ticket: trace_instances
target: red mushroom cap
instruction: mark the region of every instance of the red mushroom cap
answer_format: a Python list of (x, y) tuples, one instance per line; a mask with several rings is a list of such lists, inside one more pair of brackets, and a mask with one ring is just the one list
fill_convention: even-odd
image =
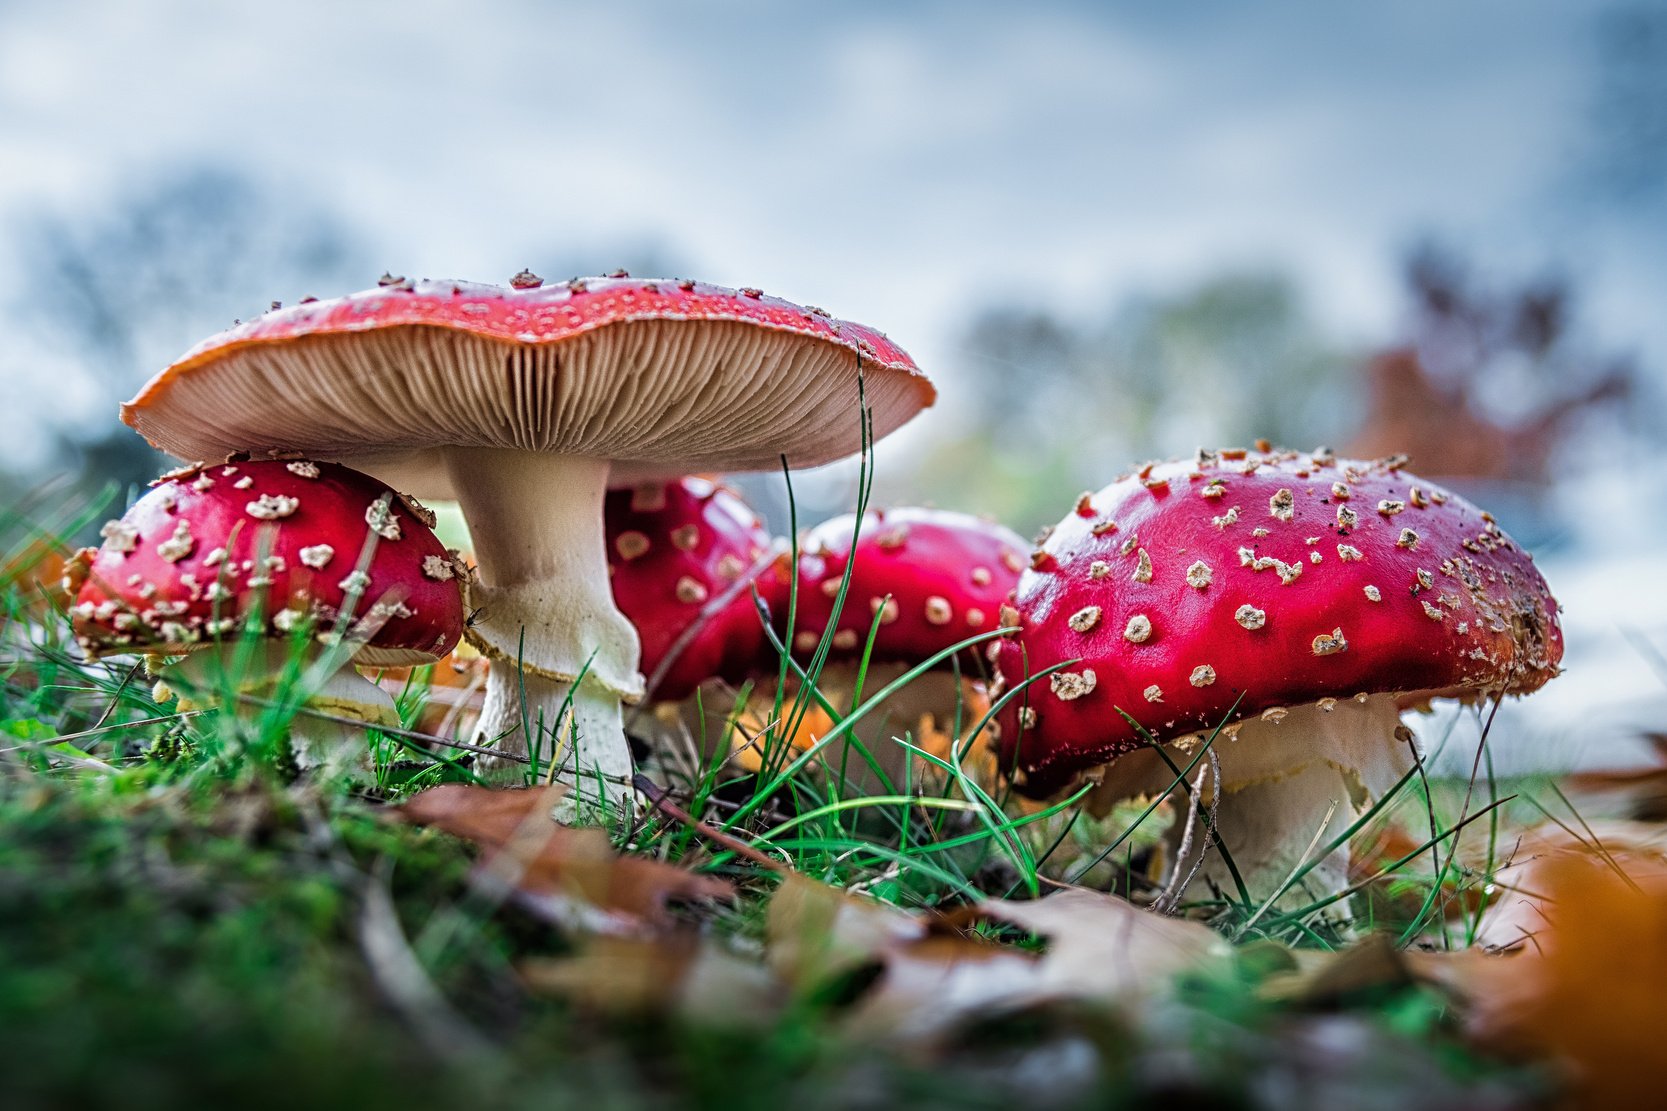
[(994, 653), (1006, 688), (1063, 660), (1082, 661), (1031, 685), (1002, 712), (1003, 763), (1026, 773), (1027, 789), (1046, 794), (1081, 769), (1102, 764), (1143, 743), (1122, 710), (1162, 741), (1219, 725), (1236, 703), (1239, 718), (1269, 709), (1367, 693), (1404, 693), (1408, 702), (1429, 697), (1531, 692), (1555, 674), (1563, 651), (1556, 604), (1530, 557), (1473, 504), (1400, 469), (1401, 459), (1366, 462), (1334, 459), (1331, 455), (1226, 451), (1148, 467), (1082, 499), (1046, 540), (1015, 590), (1021, 635), (1001, 642)]
[[(800, 554), (798, 601), (794, 650), (799, 655), (812, 651), (833, 618), (833, 608), (847, 563), (854, 559), (849, 590), (831, 642), (835, 657), (860, 657), (877, 613), (883, 613), (874, 644), (874, 661), (919, 662), (974, 635), (996, 629), (1002, 607), (1024, 567), (1025, 540), (1005, 527), (967, 514), (922, 508), (897, 508), (869, 513), (852, 548), (856, 518), (851, 513), (825, 522), (807, 534)], [(778, 617), (786, 619), (785, 600), (774, 604)]]
[[(365, 663), (406, 664), (433, 661), (450, 651), (462, 634), (461, 564), (406, 501), (369, 476), (339, 465), (298, 460), (265, 460), (189, 466), (162, 478), (118, 520), (106, 523), (102, 548), (84, 553), (69, 577), (77, 593), (72, 619), (76, 635), (90, 654), (138, 650), (178, 654), (206, 645), (219, 636), (235, 637), (257, 605), (264, 607), (270, 634), (285, 635), (304, 615), (316, 616), (324, 637), (354, 592), (359, 596), (353, 613), (367, 619), (359, 634), (369, 638), (355, 657)], [(376, 541), (367, 562), (362, 557), (369, 537)]]
[[(608, 492), (604, 508), (609, 566), (615, 602), (636, 628), (642, 645), (641, 669), (652, 680), (658, 674), (652, 697), (672, 702), (687, 697), (703, 680), (714, 677), (740, 679), (766, 643), (763, 627), (744, 582), (771, 548), (771, 537), (754, 512), (732, 491), (696, 476)], [(662, 674), (661, 666), (698, 621), (700, 625)]]
[(157, 446), (183, 459), (288, 449), (320, 458), (364, 459), (364, 466), (423, 496), (453, 496), (427, 447), (458, 446), (567, 453), (612, 460), (619, 483), (704, 471), (774, 470), (785, 452), (795, 466), (817, 466), (858, 450), (857, 369), (863, 371), (876, 440), (934, 402), (935, 390), (904, 351), (879, 331), (749, 289), (735, 290), (693, 281), (591, 278), (546, 285), (529, 275), (507, 288), (466, 282), (389, 279), (375, 290), (279, 309), (212, 337), (156, 376), (122, 410), (122, 419)]

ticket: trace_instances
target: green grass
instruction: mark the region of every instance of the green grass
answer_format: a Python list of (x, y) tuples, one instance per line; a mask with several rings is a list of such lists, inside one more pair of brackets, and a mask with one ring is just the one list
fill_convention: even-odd
[[(1232, 974), (1188, 984), (1133, 1025), (1113, 1012), (1072, 1005), (990, 1017), (926, 1056), (851, 1041), (838, 1031), (860, 981), (801, 1000), (763, 1030), (661, 1018), (609, 1021), (529, 990), (515, 971), (524, 960), (568, 954), (572, 939), (516, 905), (481, 899), (468, 882), (469, 846), (387, 820), (386, 807), (439, 782), (471, 781), (468, 746), (404, 729), (366, 732), (376, 771), (367, 783), (298, 777), (289, 740), (305, 707), (299, 666), (266, 699), (239, 699), (229, 681), (218, 708), (187, 717), (152, 696), (149, 679), (131, 658), (88, 663), (68, 640), (65, 618), (31, 576), (51, 537), (99, 518), (95, 507), (67, 508), (46, 522), (27, 504), (0, 517), (0, 1102), (8, 1107), (375, 1106), (829, 1107), (887, 1105), (994, 1107), (1055, 1097), (1059, 1106), (1139, 1106), (1178, 1099), (1254, 1105), (1259, 1089), (1334, 1069), (1303, 1047), (1341, 1025), (1375, 1048), (1348, 1065), (1360, 1083), (1408, 1091), (1532, 1092), (1533, 1080), (1466, 1050), (1449, 1000), (1416, 984), (1383, 984), (1357, 998), (1319, 1003), (1272, 999), (1262, 989), (1296, 947), (1339, 948), (1366, 930), (1385, 930), (1401, 944), (1464, 945), (1481, 913), (1447, 914), (1453, 899), (1480, 901), (1504, 848), (1500, 821), (1538, 806), (1579, 830), (1581, 820), (1542, 786), (1431, 782), (1418, 770), (1385, 802), (1428, 828), (1427, 840), (1366, 897), (1280, 910), (1250, 891), (1181, 908), (1241, 944)], [(858, 728), (931, 666), (955, 666), (979, 636), (886, 684), (871, 684), (866, 655), (854, 682), (869, 694), (844, 716), (823, 693), (832, 629), (802, 667), (783, 651), (756, 774), (725, 760), (731, 737), (703, 746), (715, 755), (679, 777), (662, 768), (678, 803), (707, 825), (812, 878), (906, 908), (953, 908), (988, 897), (1033, 898), (1066, 881), (1140, 898), (1155, 893), (1143, 864), (1195, 768), (1176, 767), (1170, 798), (1092, 818), (1077, 795), (1031, 810), (969, 772), (965, 745), (946, 759), (922, 751), (900, 781), (887, 777)], [(682, 912), (691, 927), (745, 955), (759, 940), (775, 874), (680, 819), (652, 809), (611, 829), (618, 848), (731, 879), (740, 891), (735, 903)], [(444, 1009), (417, 1009), (366, 951), (366, 915), (386, 906)], [(787, 742), (813, 708), (829, 715), (834, 727), (803, 751)], [(407, 727), (418, 721), (427, 691), (420, 671), (398, 699)], [(881, 790), (863, 793), (851, 781), (858, 765), (880, 776)], [(1454, 843), (1487, 835), (1481, 864)], [(1037, 940), (1004, 928), (985, 934), (1035, 948)], [(549, 773), (535, 753), (526, 781)]]

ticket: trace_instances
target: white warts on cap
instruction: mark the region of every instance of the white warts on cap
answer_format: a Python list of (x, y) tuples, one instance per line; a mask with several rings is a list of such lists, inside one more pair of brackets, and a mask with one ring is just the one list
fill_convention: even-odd
[(181, 519), (176, 524), (174, 531), (170, 537), (158, 545), (157, 552), (160, 557), (171, 563), (175, 563), (189, 556), (195, 547), (195, 541), (191, 534), (189, 520)]
[(953, 609), (951, 603), (941, 596), (933, 595), (926, 597), (924, 605), (924, 615), (927, 622), (933, 625), (946, 625), (953, 619)]
[(1271, 496), (1269, 501), (1270, 515), (1279, 520), (1289, 522), (1294, 518), (1294, 496), (1291, 490), (1287, 488), (1280, 488)]
[(1426, 615), (1433, 620), (1438, 621), (1444, 620), (1445, 613), (1437, 606), (1426, 600), (1421, 600), (1422, 607)]
[(1077, 611), (1068, 618), (1067, 624), (1074, 631), (1081, 633), (1087, 633), (1099, 624), (1102, 612), (1100, 607), (1095, 605), (1089, 605)]
[(1151, 583), (1153, 572), (1152, 562), (1146, 550), (1142, 547), (1138, 553), (1136, 568), (1131, 577), (1133, 581), (1141, 583)]
[(708, 596), (707, 588), (691, 576), (683, 575), (677, 581), (674, 588), (676, 598), (681, 602), (688, 604), (700, 604), (705, 602)]
[(1216, 681), (1216, 671), (1209, 665), (1200, 665), (1194, 668), (1189, 678), (1190, 684), (1196, 687), (1203, 687), (1211, 685)]
[(284, 495), (271, 495), (263, 494), (257, 499), (246, 504), (245, 509), (249, 516), (262, 520), (274, 520), (291, 516), (299, 508), (299, 499)]
[(1224, 514), (1220, 516), (1213, 516), (1211, 519), (1212, 524), (1219, 529), (1224, 529), (1237, 521), (1239, 514), (1239, 510), (1237, 506), (1233, 506)]
[(1094, 691), (1097, 681), (1096, 673), (1091, 669), (1084, 669), (1080, 674), (1065, 671), (1055, 672), (1050, 675), (1050, 689), (1062, 701), (1071, 701), (1082, 697)]
[(691, 551), (697, 546), (699, 539), (699, 529), (695, 524), (689, 523), (671, 530), (670, 537), (672, 545), (680, 551)]
[(1101, 560), (1096, 560), (1090, 563), (1089, 572), (1090, 579), (1102, 579), (1106, 577), (1110, 574), (1111, 568), (1110, 564)]
[(1154, 684), (1144, 688), (1143, 695), (1148, 702), (1157, 703), (1161, 702), (1163, 697), (1162, 691), (1160, 686)]
[(422, 572), (425, 577), (437, 581), (449, 581), (455, 577), (455, 569), (450, 560), (434, 555), (427, 555), (422, 562)]
[(109, 520), (101, 527), (100, 534), (110, 550), (122, 553), (129, 553), (136, 549), (139, 533), (138, 529), (119, 520)]
[(643, 532), (632, 530), (618, 534), (615, 541), (615, 548), (621, 559), (628, 561), (638, 558), (647, 552), (652, 545), (649, 539)]
[(1340, 653), (1347, 650), (1348, 644), (1340, 627), (1334, 629), (1331, 634), (1320, 634), (1313, 638), (1312, 645), (1312, 650), (1315, 655), (1322, 656)]
[[(319, 544), (301, 548), (298, 553), (299, 560), (303, 565), (315, 569), (322, 569), (330, 562), (334, 555), (334, 548), (328, 544)], [(429, 559), (437, 558), (430, 555)]]
[(1363, 554), (1361, 550), (1353, 545), (1345, 544), (1339, 544), (1336, 549), (1339, 558), (1345, 562), (1359, 561), (1363, 559)]
[(1212, 580), (1212, 568), (1202, 560), (1198, 560), (1188, 567), (1185, 573), (1185, 577), (1188, 584), (1196, 589), (1202, 590), (1208, 587)]
[(368, 507), (365, 514), (366, 524), (383, 540), (396, 541), (401, 538), (401, 525), (391, 507), (393, 494), (389, 493), (381, 496)]
[(1235, 612), (1235, 621), (1247, 630), (1254, 630), (1262, 628), (1266, 622), (1266, 615), (1265, 611), (1249, 604), (1243, 604)]
[(1336, 521), (1339, 528), (1349, 530), (1358, 526), (1358, 514), (1347, 506), (1339, 505), (1336, 512)]
[(338, 584), (339, 588), (346, 593), (363, 593), (371, 586), (371, 578), (367, 573), (359, 569), (355, 569), (342, 579)]
[(1153, 631), (1153, 627), (1149, 618), (1143, 614), (1136, 614), (1129, 617), (1123, 636), (1132, 643), (1142, 643), (1149, 639)]
[(1366, 585), (1363, 589), (1367, 599), (1373, 602), (1377, 602), (1381, 601), (1381, 593), (1378, 587), (1374, 585)]
[(1379, 500), (1376, 512), (1387, 517), (1397, 515), (1405, 509), (1405, 503), (1401, 501), (1392, 499)]
[(315, 463), (303, 460), (298, 460), (286, 463), (286, 470), (300, 477), (308, 479), (317, 479), (320, 475), (319, 469)]
[(1420, 539), (1419, 534), (1414, 530), (1410, 528), (1403, 528), (1401, 531), (1397, 540), (1397, 546), (1409, 550), (1415, 549)]

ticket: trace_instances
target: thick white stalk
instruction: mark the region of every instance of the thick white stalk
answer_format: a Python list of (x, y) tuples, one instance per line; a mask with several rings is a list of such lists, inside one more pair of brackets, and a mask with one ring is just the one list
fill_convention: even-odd
[[(477, 741), (516, 757), (536, 753), (542, 768), (557, 754), (556, 780), (577, 786), (579, 796), (596, 795), (598, 773), (607, 778), (609, 804), (618, 810), (630, 806), (632, 761), (621, 723), (621, 703), (641, 697), (642, 679), (637, 670), (640, 648), (634, 628), (614, 604), (606, 560), (603, 509), (608, 473), (607, 461), (565, 455), (488, 449), (447, 448), (447, 469), (469, 527), (482, 580), (468, 592), (474, 612), (467, 637), (491, 662)], [(518, 761), (485, 759), (482, 769), (501, 778), (517, 778), (524, 766)], [(532, 729), (540, 735), (529, 744)]]
[[(1401, 725), (1394, 696), (1379, 695), (1301, 705), (1248, 721), (1219, 736), (1214, 745), (1221, 774), (1220, 787), (1206, 775), (1200, 807), (1215, 803), (1219, 833), (1256, 906), (1279, 891), (1293, 871), (1313, 860), (1320, 862), (1276, 901), (1277, 908), (1297, 908), (1342, 891), (1347, 885), (1349, 858), (1346, 846), (1327, 855), (1327, 846), (1413, 766), (1415, 741)], [(1203, 858), (1190, 886), (1193, 897), (1207, 897), (1208, 884), (1236, 900), (1238, 891), (1221, 854), (1198, 821), (1189, 839), (1186, 835), (1187, 794), (1177, 788), (1170, 801), (1182, 813), (1168, 835), (1175, 860), (1170, 875), (1184, 879)], [(1174, 774), (1150, 751), (1138, 750), (1110, 765), (1093, 799), (1097, 810), (1120, 798), (1155, 795), (1173, 782)], [(1198, 737), (1164, 746), (1175, 765), (1185, 768), (1198, 752)], [(1211, 767), (1208, 755), (1193, 769)]]
[[(360, 780), (368, 779), (371, 768), (368, 726), (400, 724), (392, 695), (356, 671), (346, 654), (315, 646), (307, 650), (297, 681), (305, 686), (307, 709), (336, 718), (350, 718), (359, 725), (301, 713), (291, 723), (291, 744), (298, 767), (327, 776), (347, 775)], [(179, 695), (181, 711), (220, 703), (227, 695), (272, 698), (296, 648), (285, 640), (255, 644), (252, 651), (234, 642), (195, 651), (164, 670), (159, 680)]]

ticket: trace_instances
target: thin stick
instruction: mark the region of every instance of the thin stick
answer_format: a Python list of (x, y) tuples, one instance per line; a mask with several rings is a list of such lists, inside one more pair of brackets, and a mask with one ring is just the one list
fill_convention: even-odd
[(768, 856), (742, 840), (702, 822), (672, 801), (668, 793), (642, 774), (634, 777), (634, 787), (647, 799), (656, 810), (693, 830), (704, 838), (737, 855), (767, 869), (784, 874), (793, 871), (789, 866)]

